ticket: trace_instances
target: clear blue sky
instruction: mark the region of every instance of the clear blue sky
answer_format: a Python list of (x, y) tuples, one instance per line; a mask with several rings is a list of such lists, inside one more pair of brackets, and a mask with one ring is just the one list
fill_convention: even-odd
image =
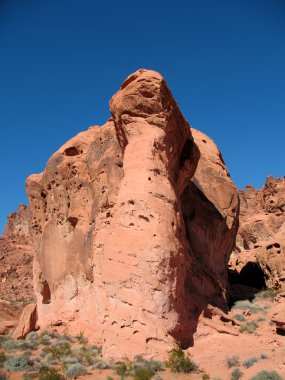
[(235, 183), (241, 188), (250, 183), (260, 188), (268, 175), (284, 176), (285, 104), (285, 0), (201, 0), (152, 1), (111, 0), (107, 1), (85, 0), (0, 0), (0, 110), (1, 142), (0, 233), (3, 228), (7, 215), (17, 208), (18, 203), (27, 203), (24, 182), (28, 174), (41, 172), (51, 154), (70, 138), (90, 125), (101, 124), (109, 117), (108, 101), (126, 76), (139, 68), (150, 68), (161, 72), (165, 77), (184, 114), (193, 127), (203, 131), (215, 140), (221, 150)]

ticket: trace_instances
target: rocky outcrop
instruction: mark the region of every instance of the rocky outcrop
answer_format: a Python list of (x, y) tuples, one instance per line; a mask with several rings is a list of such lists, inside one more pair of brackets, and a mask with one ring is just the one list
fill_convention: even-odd
[(36, 304), (32, 303), (32, 304), (27, 305), (24, 309), (20, 317), (19, 323), (18, 324), (12, 335), (13, 339), (21, 339), (25, 338), (27, 334), (33, 331), (35, 331), (37, 322), (37, 309)]
[(31, 238), (29, 232), (29, 208), (23, 205), (20, 205), (17, 212), (13, 212), (8, 218), (6, 226), (2, 236), (0, 239), (0, 298), (8, 300), (33, 299), (34, 295), (32, 281), (32, 274), (33, 248)]
[[(37, 297), (38, 321), (41, 328), (64, 325), (70, 332), (83, 331), (91, 340), (103, 346), (103, 355), (110, 357), (133, 356), (138, 354), (160, 357), (176, 344), (186, 349), (191, 345), (199, 316), (208, 303), (226, 309), (227, 293), (227, 261), (234, 242), (237, 225), (238, 197), (219, 152), (209, 138), (205, 138), (211, 150), (201, 149), (202, 157), (193, 181), (200, 154), (189, 127), (161, 75), (153, 71), (139, 70), (127, 78), (110, 102), (112, 118), (103, 126), (90, 128), (70, 140), (51, 157), (43, 173), (30, 176), (27, 181), (27, 192), (30, 200), (31, 226), (36, 253), (34, 263), (34, 285)], [(204, 173), (212, 173), (214, 186), (210, 187)], [(202, 134), (195, 131), (195, 139), (200, 146)]]
[(229, 265), (232, 271), (237, 273), (235, 281), (248, 286), (252, 286), (260, 290), (265, 287), (276, 288), (283, 286), (285, 279), (285, 262), (284, 258), (285, 246), (285, 178), (280, 178), (268, 177), (263, 187), (259, 191), (248, 185), (244, 190), (240, 191), (241, 206), (240, 213), (240, 226), (237, 237), (237, 246), (231, 257)]

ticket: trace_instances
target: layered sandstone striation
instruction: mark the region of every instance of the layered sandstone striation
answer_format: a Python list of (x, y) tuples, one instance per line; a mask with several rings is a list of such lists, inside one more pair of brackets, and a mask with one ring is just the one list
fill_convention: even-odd
[[(210, 304), (226, 309), (227, 294), (227, 262), (234, 244), (237, 227), (238, 195), (218, 150), (212, 141), (198, 131), (194, 131), (195, 143), (189, 126), (180, 111), (163, 77), (155, 71), (139, 70), (127, 78), (110, 102), (111, 119), (101, 127), (91, 127), (66, 143), (50, 158), (43, 173), (29, 177), (26, 184), (30, 203), (32, 233), (36, 252), (34, 262), (34, 287), (37, 295), (38, 323), (40, 327), (63, 326), (71, 332), (84, 331), (90, 340), (103, 346), (103, 354), (108, 357), (133, 356), (137, 354), (161, 357), (177, 343), (184, 348), (191, 346), (199, 315)], [(207, 179), (207, 175), (212, 175), (212, 187)], [(200, 154), (197, 144), (202, 145), (199, 165)]]
[(237, 237), (237, 247), (230, 260), (230, 268), (238, 273), (239, 277), (238, 281), (246, 285), (255, 287), (260, 289), (265, 287), (274, 288), (278, 288), (284, 285), (285, 277), (285, 261), (283, 257), (285, 250), (285, 179), (269, 176), (260, 191), (250, 186), (248, 186), (240, 192), (241, 207), (240, 212), (240, 226)]
[(10, 300), (33, 299), (34, 296), (32, 280), (32, 268), (33, 254), (34, 252), (31, 239), (29, 232), (29, 207), (22, 205), (20, 205), (17, 212), (13, 212), (8, 218), (6, 226), (2, 236), (0, 239), (0, 299)]

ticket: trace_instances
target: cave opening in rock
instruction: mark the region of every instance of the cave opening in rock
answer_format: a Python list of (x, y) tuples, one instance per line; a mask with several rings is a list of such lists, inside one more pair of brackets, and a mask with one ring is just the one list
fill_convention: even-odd
[(42, 285), (41, 295), (43, 296), (42, 301), (43, 304), (49, 304), (51, 301), (51, 293), (50, 288), (46, 280), (45, 280)]
[(238, 282), (241, 284), (261, 290), (266, 288), (265, 275), (261, 268), (260, 267), (257, 263), (249, 262), (242, 268), (242, 269), (239, 274), (238, 278)]

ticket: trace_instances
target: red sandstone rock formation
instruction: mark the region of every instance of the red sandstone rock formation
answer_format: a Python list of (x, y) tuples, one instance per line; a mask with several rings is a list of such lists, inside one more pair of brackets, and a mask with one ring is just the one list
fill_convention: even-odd
[(31, 303), (24, 308), (19, 320), (19, 322), (17, 326), (12, 335), (13, 339), (21, 339), (25, 338), (28, 333), (35, 330), (36, 329), (37, 317), (37, 309), (36, 304), (32, 303)]
[(33, 249), (31, 239), (29, 233), (29, 208), (23, 205), (20, 205), (17, 212), (12, 213), (9, 217), (3, 234), (0, 240), (0, 299), (2, 298), (7, 300), (32, 299), (34, 296), (32, 281), (32, 271)]
[(231, 255), (230, 268), (240, 273), (238, 281), (246, 285), (258, 288), (266, 287), (273, 288), (278, 288), (284, 284), (285, 278), (285, 261), (283, 257), (285, 250), (285, 178), (280, 178), (276, 179), (272, 177), (268, 177), (262, 189), (256, 190), (252, 186), (248, 186), (242, 191), (240, 191), (241, 206), (240, 213), (240, 226), (237, 237), (237, 250)]
[[(27, 188), (31, 211), (31, 225), (36, 253), (34, 263), (34, 285), (37, 296), (38, 315), (40, 327), (65, 325), (72, 332), (85, 331), (89, 338), (103, 346), (103, 353), (108, 357), (133, 356), (137, 354), (160, 357), (177, 343), (185, 348), (191, 345), (199, 316), (208, 303), (226, 309), (227, 262), (234, 243), (237, 226), (238, 200), (236, 188), (231, 182), (220, 153), (210, 139), (195, 131), (198, 144), (208, 144), (210, 150), (201, 148), (202, 156), (197, 172), (192, 182), (200, 155), (188, 125), (171, 94), (164, 79), (154, 71), (140, 70), (128, 77), (110, 103), (112, 117), (103, 127), (92, 127), (70, 140), (51, 157), (43, 173), (28, 177)], [(212, 176), (212, 186), (207, 182), (207, 173)]]

